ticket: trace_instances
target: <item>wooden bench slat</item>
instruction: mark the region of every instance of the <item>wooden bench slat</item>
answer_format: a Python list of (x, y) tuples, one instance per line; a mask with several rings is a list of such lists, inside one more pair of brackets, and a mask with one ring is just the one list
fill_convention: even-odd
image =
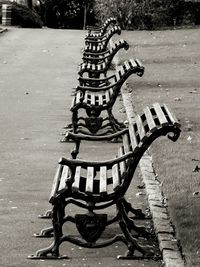
[(76, 102), (76, 95), (74, 95), (72, 99), (71, 108), (73, 108)]
[(123, 140), (124, 152), (127, 153), (131, 150), (130, 147), (129, 137), (128, 134), (124, 134), (123, 136)]
[(153, 106), (158, 118), (161, 125), (163, 126), (168, 124), (168, 121), (164, 113), (163, 112), (159, 103), (154, 103)]
[(125, 60), (124, 64), (126, 68), (126, 70), (127, 72), (130, 68), (130, 66), (127, 60), (126, 62)]
[(123, 76), (125, 72), (123, 67), (121, 66), (119, 66), (119, 73), (121, 78)]
[(137, 66), (137, 65), (135, 61), (136, 60), (130, 59), (129, 61), (132, 68), (138, 67)]
[(99, 105), (102, 106), (103, 104), (103, 96), (101, 94), (97, 97), (99, 97)]
[(100, 194), (104, 194), (107, 193), (107, 167), (105, 166), (101, 166), (100, 169)]
[(83, 102), (86, 103), (88, 102), (88, 91), (85, 91), (84, 98)]
[(139, 135), (141, 143), (146, 137), (147, 139), (145, 129), (141, 118), (138, 114), (136, 117), (136, 122)]
[(117, 69), (116, 76), (116, 81), (117, 83), (120, 79), (120, 75), (118, 70)]
[(154, 120), (150, 109), (151, 108), (147, 107), (144, 109), (144, 111), (146, 118), (149, 129), (151, 132), (154, 132), (157, 128)]
[(80, 103), (81, 93), (79, 90), (76, 94), (76, 104)]
[(76, 169), (74, 179), (74, 181), (72, 185), (72, 190), (76, 192), (79, 191), (80, 186), (80, 182), (81, 170), (81, 166), (77, 166)]
[(109, 92), (107, 91), (105, 92), (106, 102), (108, 103), (110, 100)]
[(66, 183), (69, 173), (69, 167), (67, 166), (63, 166), (62, 174), (61, 175), (60, 182), (58, 190), (59, 191), (65, 188), (66, 188)]
[(87, 174), (86, 185), (85, 192), (88, 194), (92, 194), (93, 192), (94, 175), (94, 167), (87, 167)]
[(62, 173), (63, 167), (63, 165), (60, 165), (60, 163), (56, 171), (53, 181), (53, 183), (49, 199), (50, 203), (52, 199), (56, 197), (57, 191), (59, 185), (60, 179)]
[(95, 105), (95, 95), (93, 94), (91, 94), (91, 105)]
[(132, 147), (133, 152), (135, 150), (136, 152), (138, 147), (139, 149), (137, 140), (136, 138), (136, 135), (133, 123), (130, 123), (129, 126), (130, 139)]
[(169, 118), (173, 125), (175, 125), (179, 127), (181, 126), (176, 117), (174, 114), (166, 104), (163, 105), (163, 106), (165, 110), (169, 117)]
[(112, 169), (113, 185), (113, 191), (116, 191), (120, 186), (120, 180), (119, 169), (118, 164), (114, 164), (116, 165), (113, 165)]
[(112, 97), (113, 93), (113, 88), (110, 88), (109, 91), (110, 96)]
[[(121, 161), (119, 165), (120, 165), (120, 171), (121, 175), (125, 172), (126, 168), (126, 166), (125, 161)], [(120, 157), (124, 155), (123, 147), (121, 146), (118, 151), (118, 156)]]

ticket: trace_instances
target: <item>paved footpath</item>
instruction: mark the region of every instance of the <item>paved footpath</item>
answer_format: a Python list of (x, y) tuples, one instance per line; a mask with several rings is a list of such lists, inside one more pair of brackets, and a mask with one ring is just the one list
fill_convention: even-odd
[[(121, 253), (123, 254), (126, 249), (123, 245), (117, 243), (107, 248), (96, 250), (83, 249), (67, 243), (62, 244), (62, 251), (72, 258), (68, 261), (32, 261), (27, 259), (28, 255), (33, 253), (38, 249), (49, 245), (53, 240), (32, 238), (32, 234), (50, 225), (49, 221), (37, 219), (37, 215), (49, 208), (48, 199), (54, 174), (57, 166), (57, 162), (61, 155), (68, 157), (73, 144), (67, 143), (63, 144), (59, 143), (63, 126), (71, 120), (70, 108), (72, 96), (71, 91), (77, 84), (77, 67), (81, 60), (81, 49), (83, 45), (84, 31), (40, 29), (24, 29), (10, 28), (7, 32), (1, 33), (0, 38), (0, 122), (1, 127), (0, 136), (0, 245), (0, 267), (23, 267), (42, 266), (46, 267), (63, 266), (114, 266), (135, 266), (156, 267), (161, 266), (161, 262), (149, 261), (117, 261), (116, 256)], [(91, 157), (103, 159), (113, 157), (117, 151), (116, 144), (85, 144), (81, 152), (81, 158)], [(134, 206), (146, 208), (145, 196), (135, 197), (138, 192), (137, 185), (142, 182), (138, 178), (128, 193), (128, 200), (134, 202)], [(122, 101), (117, 104), (122, 106)]]

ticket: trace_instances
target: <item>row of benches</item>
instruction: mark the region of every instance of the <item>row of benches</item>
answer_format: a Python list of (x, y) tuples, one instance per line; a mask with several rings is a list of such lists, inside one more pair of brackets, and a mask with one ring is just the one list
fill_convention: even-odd
[[(72, 116), (72, 121), (65, 134), (64, 141), (72, 140), (76, 144), (71, 154), (72, 158), (61, 158), (58, 163), (59, 165), (55, 175), (49, 200), (52, 205), (52, 210), (47, 212), (44, 217), (52, 217), (52, 226), (43, 230), (35, 236), (49, 237), (53, 236), (53, 242), (49, 247), (39, 250), (29, 258), (36, 259), (55, 259), (68, 258), (68, 256), (61, 256), (59, 250), (61, 244), (66, 241), (70, 242), (79, 246), (90, 248), (98, 248), (107, 246), (119, 241), (123, 242), (127, 246), (128, 252), (120, 258), (135, 259), (135, 250), (139, 251), (143, 257), (154, 257), (154, 251), (152, 247), (145, 247), (141, 245), (132, 230), (140, 236), (147, 238), (151, 235), (144, 227), (138, 226), (130, 215), (131, 212), (136, 218), (144, 218), (145, 214), (140, 209), (136, 209), (126, 200), (125, 195), (130, 185), (140, 159), (156, 138), (166, 135), (171, 141), (176, 141), (180, 134), (180, 124), (174, 115), (165, 104), (154, 103), (151, 107), (146, 107), (141, 115), (136, 115), (134, 123), (124, 124), (119, 122), (112, 114), (112, 108), (120, 92), (121, 86), (131, 74), (143, 75), (144, 69), (140, 61), (131, 59), (124, 62), (115, 74), (109, 75), (106, 67), (108, 58), (104, 56), (103, 51), (99, 52), (101, 43), (108, 39), (119, 26), (115, 25), (108, 30), (109, 25), (116, 24), (115, 18), (110, 18), (105, 23), (104, 28), (96, 29), (89, 29), (86, 38), (86, 48), (84, 52), (84, 63), (80, 66), (79, 77), (79, 84), (75, 90), (71, 108)], [(83, 140), (92, 141), (110, 141), (120, 140), (120, 147), (111, 160), (98, 161), (78, 159), (80, 145)], [(118, 223), (121, 231), (110, 238), (101, 238), (105, 229), (114, 223)], [(74, 223), (80, 236), (75, 236), (63, 233), (63, 225), (68, 222)], [(66, 211), (69, 204), (73, 204), (87, 211), (82, 213), (71, 216)], [(112, 206), (116, 206), (116, 215), (110, 218), (104, 210)], [(127, 42), (121, 40), (115, 47), (118, 48)], [(78, 115), (81, 108), (86, 112), (84, 117)], [(107, 110), (107, 118), (101, 115), (103, 110)], [(110, 54), (114, 53), (104, 47)]]

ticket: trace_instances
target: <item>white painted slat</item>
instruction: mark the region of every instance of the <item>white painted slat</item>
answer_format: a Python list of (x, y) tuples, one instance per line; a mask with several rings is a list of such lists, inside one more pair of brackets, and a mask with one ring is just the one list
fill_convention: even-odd
[(127, 72), (130, 68), (130, 66), (127, 60), (126, 62), (125, 60), (124, 64), (126, 68), (126, 70)]
[(60, 182), (58, 190), (59, 191), (65, 188), (66, 188), (66, 183), (69, 173), (69, 167), (67, 166), (63, 166), (62, 174), (61, 175)]
[(79, 90), (76, 94), (76, 104), (80, 103), (81, 93)]
[(107, 91), (105, 92), (106, 102), (108, 103), (110, 100), (109, 92)]
[(145, 130), (141, 117), (138, 115), (136, 117), (136, 122), (137, 126), (140, 139), (141, 143), (142, 142), (147, 138)]
[(153, 106), (158, 118), (161, 125), (163, 126), (168, 124), (167, 118), (166, 117), (161, 108), (160, 104), (158, 103), (154, 103)]
[(133, 68), (137, 67), (137, 65), (135, 61), (136, 60), (130, 59), (129, 61), (131, 64), (132, 69)]
[(123, 76), (125, 72), (124, 68), (121, 66), (120, 67), (120, 75)]
[(123, 141), (124, 151), (126, 155), (129, 151), (130, 153), (130, 147), (129, 138), (128, 134), (124, 134), (123, 137)]
[(88, 99), (88, 91), (86, 91), (84, 95), (84, 99), (83, 102), (86, 103), (87, 103)]
[(78, 191), (79, 191), (80, 186), (80, 182), (81, 170), (81, 166), (77, 166), (75, 172), (74, 181), (72, 185), (72, 190), (77, 192)]
[(138, 144), (135, 131), (134, 126), (133, 122), (132, 124), (131, 122), (129, 125), (129, 131), (130, 139), (132, 147), (133, 152), (134, 151), (137, 151), (139, 147)]
[[(121, 175), (125, 172), (126, 168), (126, 166), (125, 161), (123, 161), (119, 163), (120, 167), (120, 171)], [(123, 147), (120, 147), (118, 151), (118, 156), (120, 157), (124, 155)]]
[(164, 108), (168, 115), (170, 120), (172, 123), (173, 124), (179, 127), (181, 126), (176, 117), (174, 114), (166, 104), (162, 105), (164, 106)]
[(99, 104), (100, 106), (103, 105), (103, 98), (101, 94), (97, 97), (99, 97)]
[(118, 71), (116, 73), (116, 81), (117, 83), (120, 79), (120, 75)]
[(91, 94), (91, 105), (95, 105), (95, 95), (93, 94)]
[(100, 169), (100, 194), (104, 194), (107, 193), (107, 167), (105, 166), (101, 166)]
[(144, 113), (146, 117), (147, 122), (150, 132), (154, 132), (157, 128), (153, 117), (151, 111), (149, 107), (147, 107), (144, 109)]
[(56, 197), (57, 190), (59, 183), (63, 167), (62, 165), (59, 165), (56, 171), (53, 181), (53, 183), (49, 199), (50, 203), (51, 201), (54, 197)]
[(89, 167), (87, 168), (87, 172), (86, 187), (85, 192), (88, 194), (92, 194), (93, 192), (94, 175), (94, 167)]
[(116, 165), (113, 165), (112, 170), (113, 184), (113, 190), (116, 191), (119, 187), (120, 189), (120, 178), (118, 164), (114, 164)]

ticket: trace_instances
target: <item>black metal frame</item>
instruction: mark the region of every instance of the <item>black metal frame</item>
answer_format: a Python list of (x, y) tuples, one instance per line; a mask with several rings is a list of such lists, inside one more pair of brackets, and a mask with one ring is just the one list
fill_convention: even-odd
[[(48, 247), (37, 251), (36, 254), (31, 256), (32, 259), (59, 259), (64, 257), (59, 254), (59, 247), (63, 242), (67, 241), (82, 247), (91, 248), (98, 248), (107, 246), (119, 241), (123, 242), (127, 247), (128, 250), (125, 255), (120, 257), (124, 259), (134, 259), (135, 257), (134, 252), (137, 251), (141, 253), (143, 258), (150, 258), (154, 257), (154, 251), (152, 247), (145, 247), (139, 244), (137, 238), (131, 234), (132, 229), (137, 232), (139, 236), (142, 236), (147, 238), (151, 235), (145, 228), (136, 226), (134, 220), (128, 216), (129, 209), (126, 208), (130, 205), (125, 199), (125, 194), (134, 176), (135, 171), (140, 160), (144, 153), (157, 138), (161, 136), (167, 136), (170, 140), (175, 141), (177, 140), (180, 134), (180, 128), (178, 124), (173, 124), (168, 123), (168, 125), (160, 125), (155, 131), (146, 133), (146, 138), (140, 142), (136, 148), (120, 157), (112, 160), (101, 162), (87, 161), (72, 159), (61, 158), (59, 162), (60, 166), (68, 166), (70, 169), (71, 177), (67, 182), (65, 190), (58, 191), (58, 184), (50, 198), (49, 202), (53, 205), (52, 216), (52, 223), (53, 227), (43, 231), (44, 235), (48, 236), (48, 234), (53, 232), (54, 240), (52, 244)], [(122, 176), (122, 185), (115, 191), (106, 195), (94, 194), (87, 194), (84, 192), (72, 190), (72, 185), (74, 180), (75, 170), (78, 165), (84, 168), (92, 166), (98, 171), (102, 165), (108, 168), (112, 168), (113, 165), (118, 164), (123, 161), (126, 161), (126, 169)], [(106, 240), (98, 242), (104, 229), (116, 221), (117, 221), (122, 232)], [(69, 221), (75, 223), (80, 237), (73, 237), (69, 235), (63, 235), (62, 228), (64, 224)], [(66, 216), (66, 209), (67, 205), (72, 203), (88, 211), (85, 215)], [(95, 213), (95, 210), (102, 210), (112, 205), (116, 205), (116, 216), (110, 220), (108, 220), (106, 214), (102, 213), (100, 216)], [(127, 132), (127, 128), (118, 134), (122, 136)], [(92, 233), (91, 237), (87, 239), (88, 232)], [(116, 138), (116, 134), (111, 136)], [(77, 140), (81, 137), (76, 136)], [(101, 137), (100, 139), (105, 138), (107, 137)], [(87, 136), (86, 139), (91, 138)]]

